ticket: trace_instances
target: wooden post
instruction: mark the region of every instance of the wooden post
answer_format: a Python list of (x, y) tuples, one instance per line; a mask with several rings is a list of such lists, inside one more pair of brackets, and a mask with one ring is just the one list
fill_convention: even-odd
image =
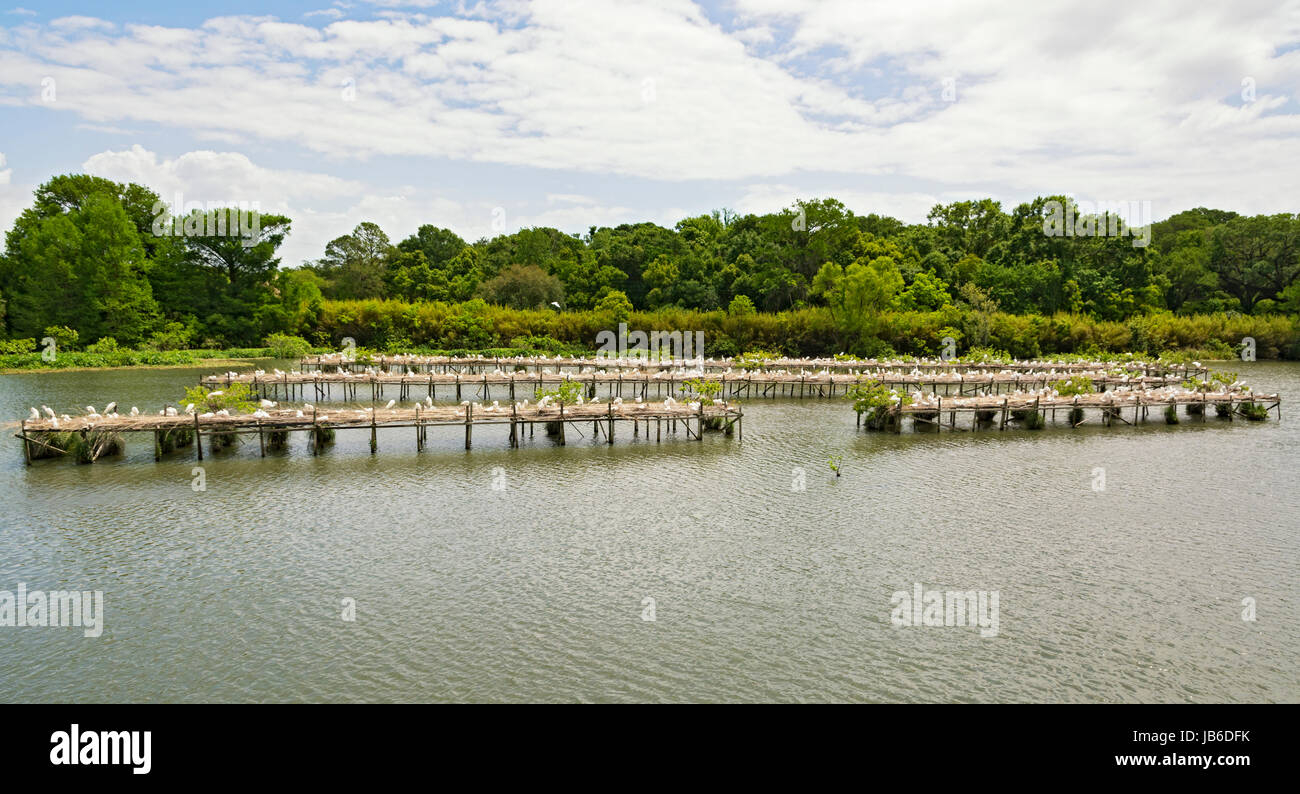
[(559, 441), (562, 446), (566, 444), (565, 433), (564, 406), (560, 403), (560, 424), (559, 428), (560, 432), (560, 439)]
[(611, 446), (614, 442), (615, 422), (613, 414), (613, 404), (609, 403), (607, 406), (608, 416), (608, 442)]
[(194, 415), (195, 435), (195, 443), (198, 461), (202, 462), (203, 458), (203, 455), (201, 443), (201, 433), (199, 425), (199, 419), (197, 411)]
[(261, 422), (259, 417), (257, 424), (261, 457), (265, 457), (265, 441)]
[(31, 465), (30, 444), (28, 440), (25, 427), (28, 420), (23, 420), (21, 426), (21, 435), (23, 443), (25, 461), (25, 465), (29, 466)]
[(473, 403), (471, 402), (466, 404), (465, 427), (465, 447), (467, 450), (471, 449), (472, 441), (472, 425)]
[(371, 415), (372, 422), (371, 427), (370, 447), (372, 455), (376, 453), (377, 449), (376, 411), (372, 410)]

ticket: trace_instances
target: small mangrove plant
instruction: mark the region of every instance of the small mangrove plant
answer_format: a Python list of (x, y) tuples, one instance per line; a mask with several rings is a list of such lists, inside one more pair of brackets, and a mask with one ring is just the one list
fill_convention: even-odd
[(883, 430), (887, 428), (896, 428), (901, 421), (901, 414), (895, 409), (912, 404), (911, 394), (901, 394), (892, 389), (887, 388), (883, 383), (857, 384), (847, 392), (846, 398), (853, 401), (853, 406), (858, 418), (858, 424), (870, 430)]

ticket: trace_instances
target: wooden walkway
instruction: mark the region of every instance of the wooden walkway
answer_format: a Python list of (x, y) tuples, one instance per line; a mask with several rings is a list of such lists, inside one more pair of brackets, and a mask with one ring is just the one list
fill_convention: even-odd
[[(481, 374), (485, 372), (515, 368), (540, 372), (544, 367), (556, 370), (635, 370), (652, 373), (684, 370), (739, 371), (734, 358), (675, 360), (656, 362), (642, 358), (534, 356), (521, 357), (392, 355), (360, 361), (336, 354), (302, 357), (299, 368), (303, 372), (322, 372), (340, 369), (356, 373), (369, 371), (405, 373)], [(785, 371), (800, 375), (825, 371), (839, 373), (894, 371), (929, 373), (980, 371), (1016, 372), (1064, 372), (1071, 375), (1120, 369), (1134, 375), (1176, 378), (1180, 381), (1192, 376), (1204, 377), (1209, 368), (1198, 364), (1170, 364), (1153, 361), (1077, 361), (1031, 360), (1007, 362), (924, 359), (912, 361), (880, 359), (849, 360), (829, 358), (777, 358), (745, 369), (752, 372)]]
[[(1090, 413), (1108, 426), (1118, 422), (1134, 426), (1147, 421), (1151, 408), (1163, 411), (1170, 406), (1183, 407), (1191, 419), (1204, 421), (1211, 408), (1222, 405), (1226, 419), (1244, 415), (1243, 406), (1257, 405), (1274, 412), (1280, 421), (1280, 398), (1277, 394), (1267, 395), (1242, 392), (1222, 393), (1181, 390), (1145, 390), (1112, 392), (1063, 397), (1046, 394), (1023, 394), (925, 399), (893, 407), (889, 412), (888, 429), (899, 431), (904, 417), (912, 418), (915, 429), (930, 427), (940, 430), (975, 431), (982, 425), (997, 424), (1000, 431), (1006, 429), (1008, 422), (1022, 421), (1029, 412), (1041, 412), (1045, 420), (1056, 421), (1058, 410), (1070, 414), (1079, 409), (1071, 419), (1073, 427), (1082, 424)], [(969, 417), (969, 422), (958, 423), (958, 414)], [(858, 416), (859, 425), (863, 423), (863, 415)], [(1165, 423), (1162, 413), (1157, 419)]]
[(669, 401), (655, 403), (608, 403), (560, 406), (476, 405), (365, 409), (277, 409), (262, 412), (263, 416), (202, 414), (75, 417), (56, 422), (46, 419), (23, 421), (17, 438), (23, 439), (27, 464), (41, 452), (64, 454), (50, 443), (58, 434), (75, 433), (83, 438), (130, 433), (155, 433), (155, 459), (161, 458), (165, 434), (180, 434), (186, 446), (193, 439), (198, 460), (203, 460), (203, 438), (257, 435), (262, 456), (293, 431), (309, 431), (314, 455), (336, 430), (369, 430), (372, 454), (378, 447), (377, 431), (382, 428), (412, 428), (417, 451), (424, 448), (429, 428), (463, 428), (465, 449), (471, 449), (474, 426), (509, 425), (509, 445), (518, 447), (526, 432), (530, 439), (539, 423), (563, 446), (567, 427), (576, 429), (591, 423), (593, 438), (602, 437), (612, 445), (618, 424), (631, 423), (634, 437), (644, 432), (648, 440), (653, 422), (655, 438), (659, 442), (665, 429), (674, 434), (680, 426), (690, 439), (702, 440), (705, 429), (718, 429), (741, 440), (743, 411), (740, 407), (706, 402), (688, 404)]
[[(898, 390), (940, 392), (945, 395), (992, 395), (1045, 388), (1075, 376), (1069, 373), (1035, 372), (944, 373), (916, 374), (889, 371), (876, 374), (807, 374), (772, 372), (753, 373), (621, 372), (496, 372), (472, 375), (442, 373), (410, 374), (355, 374), (337, 371), (332, 373), (228, 373), (203, 376), (199, 384), (218, 391), (236, 383), (249, 384), (258, 396), (273, 400), (378, 402), (393, 392), (398, 400), (412, 399), (416, 394), (436, 400), (493, 399), (493, 393), (511, 400), (535, 396), (544, 389), (570, 381), (583, 384), (589, 397), (606, 396), (648, 399), (681, 395), (687, 381), (697, 380), (720, 383), (722, 398), (832, 398), (842, 396), (855, 385), (880, 383)], [(1124, 387), (1153, 388), (1181, 384), (1181, 376), (1131, 376), (1096, 373), (1089, 376), (1099, 391)]]

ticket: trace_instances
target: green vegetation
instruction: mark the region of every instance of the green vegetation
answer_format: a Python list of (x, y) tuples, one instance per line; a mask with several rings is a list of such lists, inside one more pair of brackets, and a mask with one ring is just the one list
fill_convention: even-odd
[(58, 457), (66, 455), (78, 463), (87, 464), (99, 458), (120, 455), (125, 451), (125, 444), (120, 435), (106, 431), (75, 432), (71, 431), (54, 431), (30, 434), (32, 441), (28, 445), (31, 459), (38, 459)]
[[(1067, 353), (1089, 356), (1190, 350), (1202, 358), (1231, 356), (1244, 336), (1255, 338), (1259, 357), (1300, 357), (1300, 215), (1247, 216), (1197, 207), (1141, 230), (1129, 230), (1114, 215), (1076, 218), (1074, 236), (1047, 234), (1061, 196), (1040, 197), (1007, 211), (990, 199), (936, 205), (922, 225), (876, 215), (857, 216), (834, 198), (801, 201), (779, 213), (739, 215), (726, 211), (686, 218), (669, 228), (647, 223), (592, 228), (580, 236), (538, 227), (471, 242), (429, 223), (396, 243), (369, 221), (330, 242), (318, 260), (283, 269), (277, 252), (293, 226), (288, 217), (264, 214), (243, 236), (228, 234), (213, 210), (170, 219), (156, 194), (143, 187), (85, 175), (61, 175), (42, 184), (6, 236), (0, 263), (0, 310), (6, 342), (0, 357), (36, 355), (40, 339), (54, 338), (59, 362), (78, 351), (93, 356), (77, 366), (147, 363), (147, 352), (164, 353), (266, 345), (278, 354), (337, 347), (346, 336), (375, 351), (497, 349), (535, 338), (590, 351), (599, 331), (617, 328), (703, 330), (710, 357), (763, 350), (786, 355), (935, 356), (948, 336), (966, 351), (998, 351), (1020, 358)], [(174, 219), (186, 234), (161, 234)]]
[(576, 404), (583, 393), (583, 384), (576, 381), (566, 380), (555, 389), (538, 391), (537, 395), (539, 399), (551, 398), (553, 402), (560, 406)]
[(1244, 403), (1239, 406), (1239, 412), (1251, 421), (1264, 421), (1268, 415), (1268, 407), (1254, 403)]
[(700, 378), (691, 378), (682, 382), (682, 388), (688, 391), (690, 398), (701, 400), (710, 400), (716, 398), (722, 391), (722, 382)]
[(1096, 390), (1093, 380), (1087, 376), (1075, 375), (1067, 380), (1056, 385), (1056, 390), (1059, 396), (1067, 397), (1081, 395), (1091, 394)]
[(248, 413), (256, 410), (257, 404), (251, 385), (237, 381), (222, 389), (211, 390), (203, 386), (187, 387), (182, 403), (193, 403), (195, 413), (214, 412), (225, 409), (233, 413)]
[(900, 394), (880, 383), (854, 385), (845, 396), (851, 401), (860, 421), (870, 430), (880, 430), (897, 425), (899, 418), (893, 411), (894, 406), (903, 406), (912, 404), (911, 394)]

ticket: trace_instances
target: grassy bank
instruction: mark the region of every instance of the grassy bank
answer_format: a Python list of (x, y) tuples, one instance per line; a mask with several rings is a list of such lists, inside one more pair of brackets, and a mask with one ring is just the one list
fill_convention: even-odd
[(64, 370), (68, 371), (128, 367), (146, 367), (157, 368), (236, 363), (259, 359), (275, 358), (271, 348), (221, 349), (159, 351), (120, 349), (109, 352), (93, 352), (75, 351), (59, 352), (49, 361), (43, 359), (40, 353), (0, 354), (0, 373)]

